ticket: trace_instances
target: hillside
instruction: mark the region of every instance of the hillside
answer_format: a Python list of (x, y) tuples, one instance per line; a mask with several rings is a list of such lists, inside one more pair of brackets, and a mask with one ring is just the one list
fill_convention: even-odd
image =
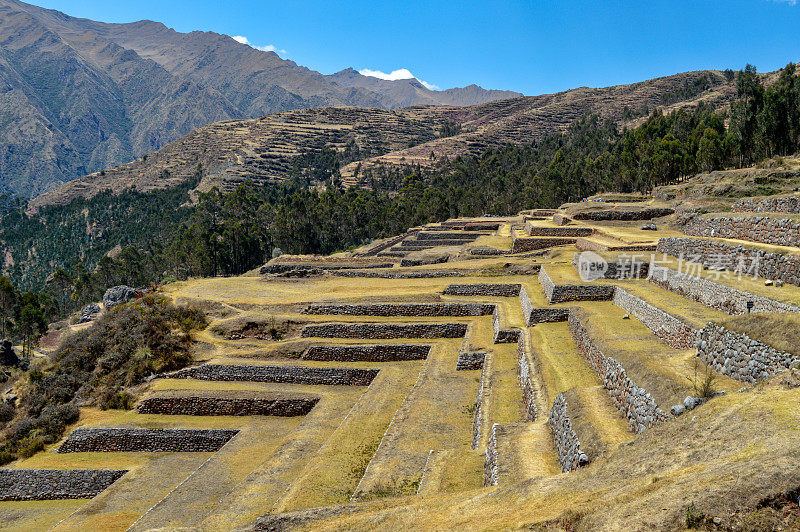
[[(595, 114), (624, 124), (658, 107), (678, 108), (691, 106), (703, 101), (714, 107), (724, 107), (733, 96), (733, 88), (720, 71), (702, 71), (674, 75), (634, 84), (598, 89), (581, 88), (550, 95), (513, 98), (472, 106), (438, 106), (410, 107), (391, 111), (333, 108), (294, 111), (265, 116), (255, 120), (228, 121), (201, 128), (142, 159), (81, 178), (33, 200), (32, 207), (65, 203), (76, 197), (86, 197), (106, 189), (117, 192), (135, 184), (139, 191), (170, 186), (193, 175), (201, 164), (204, 172), (201, 190), (216, 186), (229, 191), (244, 179), (259, 181), (279, 181), (289, 178), (297, 155), (327, 148), (343, 152), (350, 143), (356, 153), (340, 171), (345, 185), (361, 184), (354, 171), (377, 165), (395, 166), (413, 164), (429, 166), (442, 157), (453, 158), (460, 155), (479, 155), (490, 148), (529, 143), (549, 133), (562, 132), (577, 118)], [(442, 136), (442, 128), (445, 124), (456, 128), (456, 135)]]
[(352, 106), (390, 109), (407, 105), (423, 104), (479, 103), (520, 94), (504, 91), (489, 91), (472, 87), (450, 91), (430, 91), (420, 85), (410, 92), (396, 87), (409, 85), (410, 79), (392, 83), (355, 74), (344, 84), (339, 77), (325, 75), (238, 42), (228, 36), (209, 32), (180, 33), (154, 21), (112, 24), (81, 19), (14, 0), (0, 0), (0, 82), (3, 113), (0, 120), (0, 192), (34, 196), (80, 176), (124, 163), (156, 150), (199, 127), (214, 122), (237, 118), (251, 118), (280, 111), (326, 106)]
[[(646, 196), (617, 194), (549, 210), (524, 211), (512, 216), (450, 219), (332, 256), (281, 256), (242, 276), (189, 279), (159, 288), (157, 293), (210, 326), (186, 332), (183, 344), (191, 365), (125, 385), (130, 409), (85, 402), (48, 442), (36, 439), (38, 424), (11, 419), (8, 432), (23, 450), (37, 440), (41, 451), (23, 455), (0, 470), (0, 520), (10, 530), (309, 530), (442, 529), (625, 530), (796, 530), (800, 524), (798, 449), (800, 434), (798, 355), (771, 348), (796, 344), (800, 281), (792, 273), (738, 279), (734, 271), (690, 266), (670, 243), (725, 246), (726, 261), (769, 247), (771, 260), (792, 261), (796, 274), (800, 247), (766, 245), (754, 239), (692, 238), (680, 230), (679, 216), (654, 209), (682, 209), (682, 199), (669, 204)], [(119, 358), (115, 337), (136, 339), (115, 322), (134, 323), (135, 310), (159, 300), (144, 298), (105, 312), (89, 324), (64, 325), (60, 332), (83, 371), (101, 374)], [(66, 403), (70, 384), (40, 356), (39, 388), (17, 384), (12, 388), (24, 406), (45, 392)], [(623, 269), (633, 255), (657, 262), (666, 273), (647, 276)], [(599, 280), (581, 277), (588, 260), (606, 263)], [(616, 213), (614, 220), (586, 219), (586, 213)], [(684, 267), (695, 273), (691, 289), (683, 284)], [(752, 315), (743, 308), (747, 301), (759, 302)]]

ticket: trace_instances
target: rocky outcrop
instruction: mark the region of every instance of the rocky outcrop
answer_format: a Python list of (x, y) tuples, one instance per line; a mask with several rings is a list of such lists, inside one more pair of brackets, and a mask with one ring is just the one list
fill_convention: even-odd
[(90, 303), (83, 308), (80, 315), (77, 320), (78, 324), (86, 323), (95, 319), (99, 315), (101, 311), (101, 307), (96, 303)]
[[(800, 308), (713, 282), (707, 279), (683, 273), (664, 267), (654, 267), (650, 281), (661, 287), (732, 315), (744, 314), (750, 312), (800, 312)], [(748, 303), (752, 303), (752, 308), (748, 309)]]
[(124, 475), (128, 470), (59, 470), (37, 469), (0, 469), (0, 501), (20, 501), (74, 499), (87, 499), (95, 497)]
[(336, 338), (371, 339), (423, 338), (427, 339), (436, 338), (460, 338), (465, 336), (469, 324), (463, 323), (420, 323), (404, 324), (382, 323), (328, 323), (328, 324), (306, 325), (301, 332), (303, 337)]
[(426, 359), (432, 346), (411, 344), (410, 345), (396, 344), (379, 345), (369, 344), (367, 345), (324, 345), (312, 346), (303, 354), (302, 359), (308, 360), (350, 362), (362, 361), (369, 362), (383, 362), (417, 360)]
[(293, 366), (205, 364), (184, 369), (165, 375), (171, 378), (191, 378), (200, 380), (221, 381), (241, 381), (287, 383), (314, 385), (341, 385), (368, 386), (378, 373), (379, 369), (336, 368)]
[(581, 449), (581, 444), (576, 433), (573, 429), (572, 423), (568, 412), (566, 397), (561, 392), (556, 398), (550, 411), (549, 424), (552, 431), (559, 462), (561, 466), (562, 472), (569, 472), (589, 464), (589, 458)]
[(745, 334), (734, 332), (710, 323), (697, 332), (697, 356), (705, 363), (719, 372), (738, 380), (752, 384), (759, 380), (771, 377), (777, 373), (785, 370), (795, 364), (800, 364), (800, 356), (782, 352), (762, 343), (752, 339)]
[(399, 303), (395, 304), (373, 304), (351, 305), (321, 304), (308, 306), (302, 313), (314, 315), (344, 315), (367, 316), (383, 316), (390, 317), (394, 316), (415, 317), (465, 317), (491, 315), (494, 311), (496, 305), (477, 303), (430, 303), (408, 304)]
[(116, 428), (76, 428), (57, 449), (57, 453), (88, 452), (216, 452), (238, 433), (238, 430), (226, 429), (138, 429)]
[(522, 285), (518, 283), (514, 284), (451, 284), (444, 290), (443, 294), (447, 295), (462, 296), (483, 296), (506, 297), (515, 297), (519, 295)]
[(616, 287), (613, 302), (632, 316), (640, 321), (657, 336), (666, 341), (668, 345), (676, 349), (689, 349), (694, 347), (696, 331), (692, 328), (677, 318), (663, 311), (619, 287)]
[(108, 289), (105, 293), (102, 300), (103, 305), (106, 309), (110, 309), (121, 304), (126, 303), (131, 299), (139, 296), (143, 293), (139, 290), (125, 285), (120, 285)]
[(749, 276), (755, 276), (767, 279), (778, 280), (800, 287), (800, 255), (786, 255), (740, 245), (736, 246), (712, 240), (691, 238), (669, 238), (660, 238), (656, 251), (700, 263), (709, 268), (729, 270)]

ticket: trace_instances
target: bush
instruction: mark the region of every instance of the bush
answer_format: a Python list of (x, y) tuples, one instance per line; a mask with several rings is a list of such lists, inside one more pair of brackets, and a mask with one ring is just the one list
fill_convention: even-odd
[[(55, 353), (51, 367), (31, 371), (29, 375), (30, 389), (23, 395), (21, 408), (27, 415), (9, 427), (6, 440), (0, 450), (3, 456), (29, 456), (58, 440), (68, 425), (79, 420), (79, 409), (74, 404), (78, 399), (83, 403), (93, 403), (104, 409), (131, 409), (135, 401), (134, 397), (123, 391), (123, 387), (140, 383), (147, 376), (159, 372), (176, 370), (191, 363), (191, 331), (208, 326), (204, 314), (197, 309), (177, 308), (162, 296), (149, 295), (130, 303), (116, 307), (83, 331), (68, 338)], [(0, 419), (10, 414), (0, 411)]]
[(15, 410), (14, 407), (7, 403), (3, 402), (4, 403), (0, 403), (0, 423), (5, 423), (12, 420), (15, 414)]

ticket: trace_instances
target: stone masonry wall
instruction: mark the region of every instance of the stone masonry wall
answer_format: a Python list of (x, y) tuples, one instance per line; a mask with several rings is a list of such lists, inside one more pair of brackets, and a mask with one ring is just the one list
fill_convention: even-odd
[(669, 238), (660, 238), (656, 251), (666, 254), (701, 263), (708, 267), (715, 267), (733, 271), (738, 269), (750, 275), (757, 275), (762, 278), (775, 280), (779, 279), (787, 283), (800, 286), (800, 256), (788, 255), (767, 252), (763, 250), (741, 246), (735, 246), (712, 240), (689, 238)]
[(57, 470), (35, 469), (0, 469), (0, 501), (58, 500), (63, 499), (85, 499), (92, 498), (100, 493), (125, 474), (128, 470)]
[(463, 317), (491, 315), (494, 311), (495, 305), (478, 303), (422, 303), (418, 304), (378, 304), (344, 305), (328, 304), (310, 305), (302, 313), (316, 315), (350, 315), (369, 316), (444, 317)]
[(617, 287), (615, 291), (613, 302), (632, 316), (640, 321), (657, 336), (665, 341), (672, 347), (676, 349), (689, 349), (694, 347), (696, 331), (675, 317), (661, 310), (621, 288)]
[(371, 344), (367, 345), (326, 345), (310, 346), (301, 358), (307, 360), (351, 362), (359, 361), (372, 362), (406, 361), (426, 359), (431, 349), (431, 345), (412, 345), (394, 344), (380, 345)]
[(312, 385), (343, 385), (368, 386), (378, 373), (379, 369), (337, 368), (330, 368), (295, 366), (238, 365), (218, 364), (205, 364), (183, 369), (167, 375), (172, 378), (191, 378), (200, 380), (221, 381), (242, 381), (303, 384)]
[(524, 286), (521, 286), (519, 294), (519, 298), (523, 314), (525, 324), (530, 326), (531, 315), (533, 311), (533, 307), (529, 297), (526, 290)]
[(576, 220), (606, 221), (610, 220), (625, 221), (648, 220), (673, 214), (675, 210), (668, 208), (645, 208), (647, 209), (629, 211), (627, 210), (604, 210), (581, 212), (572, 217)]
[(546, 227), (537, 225), (530, 222), (526, 222), (526, 231), (529, 236), (538, 236), (542, 237), (546, 236), (551, 237), (584, 237), (592, 235), (595, 231), (593, 228), (587, 227)]
[(307, 325), (302, 329), (302, 337), (341, 338), (370, 339), (421, 338), (459, 338), (465, 336), (468, 325), (464, 323), (424, 323), (402, 324), (378, 323), (371, 324), (359, 323), (330, 323), (326, 324)]
[(608, 285), (556, 285), (549, 276), (544, 268), (540, 268), (539, 281), (550, 303), (556, 303), (572, 301), (591, 301), (612, 300), (614, 292), (614, 286)]
[(754, 304), (752, 312), (800, 312), (800, 308), (713, 282), (707, 279), (686, 274), (664, 267), (654, 267), (650, 281), (659, 286), (694, 300), (732, 315), (744, 314), (748, 312), (747, 302), (750, 301)]
[(513, 343), (518, 341), (521, 333), (519, 329), (514, 328), (510, 329), (501, 329), (500, 324), (500, 313), (499, 308), (496, 307), (493, 316), (493, 324), (494, 338), (493, 342), (496, 344), (505, 343)]
[(536, 397), (535, 388), (533, 382), (533, 368), (532, 368), (525, 351), (525, 336), (521, 334), (518, 343), (518, 361), (517, 370), (519, 383), (523, 393), (523, 405), (525, 414), (524, 421), (528, 422), (537, 420), (538, 410), (536, 404)]
[(147, 398), (140, 402), (137, 408), (138, 413), (143, 414), (210, 416), (280, 416), (284, 417), (303, 416), (309, 413), (319, 400), (319, 397), (274, 397), (240, 398), (207, 397), (199, 396), (169, 397), (156, 397)]
[(782, 197), (770, 198), (759, 201), (756, 201), (750, 198), (740, 200), (731, 208), (735, 212), (767, 212), (800, 213), (800, 197), (796, 196), (786, 196)]
[(494, 424), (491, 430), (487, 448), (485, 452), (484, 475), (484, 485), (489, 486), (496, 486), (498, 483), (499, 474), (498, 461), (497, 434), (498, 424)]
[(621, 364), (611, 357), (606, 357), (591, 338), (575, 313), (571, 313), (568, 322), (573, 337), (581, 354), (598, 374), (616, 406), (628, 422), (633, 432), (640, 433), (652, 426), (665, 422), (670, 417), (659, 408), (652, 396), (645, 390), (634, 383), (627, 375)]
[(426, 240), (464, 240), (472, 242), (482, 235), (478, 233), (470, 233), (466, 234), (461, 232), (418, 232), (415, 239), (419, 241)]
[(719, 372), (738, 380), (752, 384), (758, 380), (767, 378), (800, 362), (800, 356), (779, 351), (769, 346), (750, 338), (746, 335), (728, 330), (724, 327), (709, 323), (706, 327), (697, 332), (697, 354), (702, 361)]
[(60, 453), (83, 452), (216, 452), (238, 433), (238, 430), (218, 429), (136, 429), (114, 428), (76, 428), (56, 451)]
[(465, 296), (483, 296), (506, 297), (514, 297), (519, 295), (522, 284), (451, 284), (442, 292), (446, 295)]
[(535, 308), (531, 310), (528, 325), (532, 326), (538, 323), (550, 323), (567, 321), (570, 311), (568, 308)]
[(581, 444), (573, 428), (571, 420), (569, 416), (566, 398), (562, 392), (556, 398), (550, 411), (549, 424), (552, 431), (559, 462), (563, 473), (575, 470), (589, 463), (589, 458), (581, 449)]
[(780, 219), (768, 217), (756, 216), (751, 217), (744, 216), (740, 217), (717, 217), (711, 218), (693, 217), (685, 221), (683, 228), (684, 233), (691, 236), (712, 237), (744, 240), (782, 246), (800, 246), (800, 224), (790, 219)]
[(570, 223), (570, 219), (564, 215), (557, 213), (553, 215), (552, 219), (554, 223), (560, 226), (562, 226), (566, 225)]
[(484, 414), (483, 409), (483, 399), (486, 381), (490, 377), (486, 367), (490, 365), (490, 357), (484, 357), (481, 372), (480, 383), (475, 406), (473, 425), (472, 450), (476, 450), (479, 445)]
[(560, 237), (531, 237), (529, 238), (522, 237), (518, 238), (514, 238), (511, 253), (519, 253), (544, 249), (559, 246), (573, 244), (576, 242), (576, 238)]
[(486, 353), (484, 352), (460, 352), (457, 360), (456, 369), (458, 371), (483, 369)]

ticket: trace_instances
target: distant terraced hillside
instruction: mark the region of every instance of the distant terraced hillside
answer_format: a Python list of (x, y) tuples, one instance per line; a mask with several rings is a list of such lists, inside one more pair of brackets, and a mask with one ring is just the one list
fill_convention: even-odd
[[(246, 178), (259, 182), (289, 178), (296, 155), (325, 148), (343, 150), (348, 144), (355, 143), (364, 158), (352, 162), (341, 170), (345, 185), (357, 185), (356, 168), (380, 164), (396, 165), (411, 164), (430, 165), (435, 159), (469, 154), (476, 155), (489, 148), (531, 142), (550, 132), (565, 130), (574, 119), (592, 112), (621, 123), (632, 121), (657, 107), (677, 108), (706, 101), (720, 108), (728, 103), (734, 90), (720, 71), (700, 71), (680, 74), (639, 83), (598, 89), (580, 88), (556, 94), (508, 99), (472, 106), (427, 106), (409, 107), (392, 111), (341, 107), (290, 111), (268, 115), (258, 119), (226, 121), (200, 128), (145, 158), (75, 180), (34, 200), (33, 207), (65, 203), (78, 196), (88, 197), (104, 189), (119, 191), (131, 186), (143, 191), (171, 186), (193, 175), (201, 164), (205, 175), (199, 188), (206, 190), (215, 185), (229, 191)], [(452, 136), (441, 136), (443, 124), (460, 126), (460, 132)]]

